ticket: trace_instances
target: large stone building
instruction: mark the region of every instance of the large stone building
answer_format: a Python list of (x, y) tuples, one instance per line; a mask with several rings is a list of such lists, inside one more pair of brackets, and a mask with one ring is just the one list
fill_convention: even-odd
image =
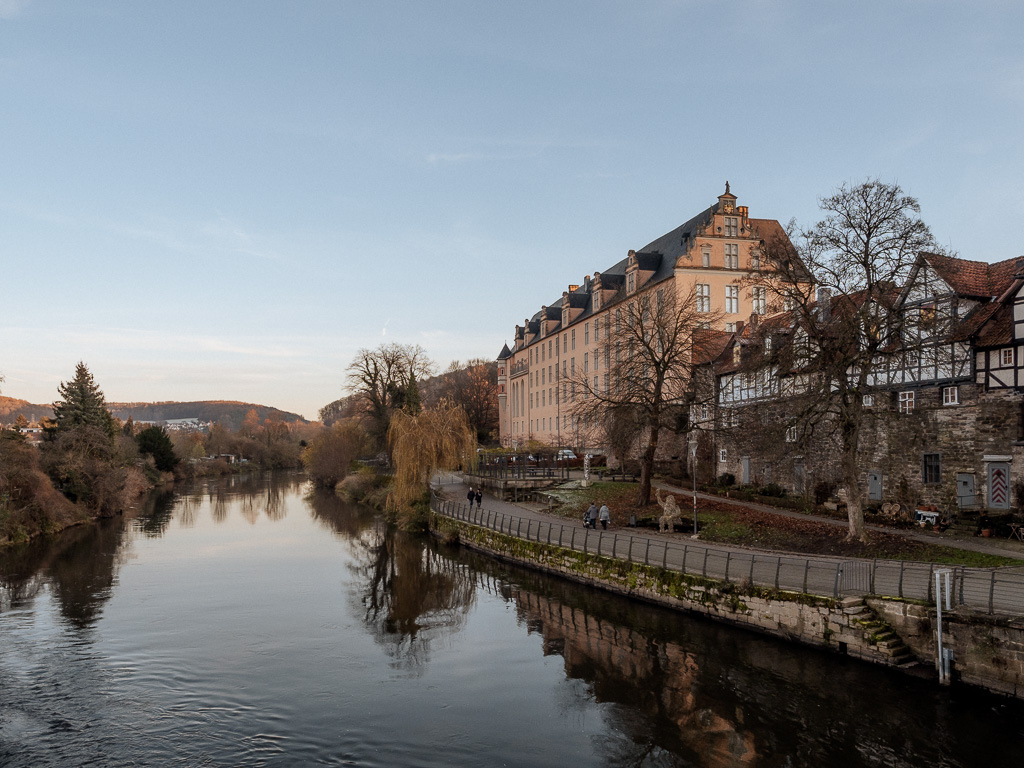
[(758, 285), (764, 240), (786, 235), (776, 220), (751, 218), (747, 206), (740, 206), (727, 185), (717, 202), (679, 226), (601, 272), (584, 277), (515, 328), (512, 347), (505, 345), (498, 358), (499, 424), (501, 445), (515, 447), (534, 441), (553, 446), (602, 450), (601, 428), (575, 415), (576, 385), (584, 375), (589, 388), (606, 391), (611, 384), (608, 373), (613, 357), (609, 338), (615, 310), (638, 295), (671, 287), (674, 295), (693, 302), (693, 308), (708, 319), (697, 324), (724, 332), (734, 332), (748, 316), (766, 313), (774, 301), (766, 284)]

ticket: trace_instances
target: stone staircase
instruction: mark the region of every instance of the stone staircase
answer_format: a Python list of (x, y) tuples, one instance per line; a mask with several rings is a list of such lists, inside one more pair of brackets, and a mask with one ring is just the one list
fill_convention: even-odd
[(849, 618), (851, 630), (855, 627), (863, 633), (863, 638), (868, 647), (873, 647), (884, 663), (903, 669), (916, 666), (919, 662), (904, 642), (888, 624), (878, 618), (872, 609), (865, 604), (862, 597), (846, 597), (841, 602), (842, 611)]

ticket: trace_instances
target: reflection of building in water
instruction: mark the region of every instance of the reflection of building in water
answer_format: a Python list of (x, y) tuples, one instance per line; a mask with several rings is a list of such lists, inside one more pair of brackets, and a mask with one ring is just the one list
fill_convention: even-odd
[(742, 727), (742, 713), (738, 708), (727, 717), (716, 712), (700, 693), (702, 675), (697, 656), (673, 642), (653, 642), (649, 636), (588, 614), (582, 610), (530, 592), (518, 591), (515, 595), (517, 610), (529, 628), (542, 634), (545, 654), (559, 654), (564, 658), (567, 677), (591, 681), (597, 701), (625, 702), (651, 717), (673, 723), (678, 730), (674, 736), (688, 752), (699, 757), (699, 764), (709, 766), (741, 766), (754, 764), (757, 759), (754, 735)]

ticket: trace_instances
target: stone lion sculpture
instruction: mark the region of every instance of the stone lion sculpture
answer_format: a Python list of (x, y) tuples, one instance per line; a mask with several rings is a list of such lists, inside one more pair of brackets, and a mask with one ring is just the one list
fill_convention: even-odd
[(657, 502), (662, 509), (663, 514), (659, 519), (659, 532), (668, 532), (673, 530), (674, 521), (679, 520), (681, 523), (681, 513), (679, 509), (674, 495), (668, 494), (665, 500), (661, 498), (659, 489), (655, 489), (655, 493)]

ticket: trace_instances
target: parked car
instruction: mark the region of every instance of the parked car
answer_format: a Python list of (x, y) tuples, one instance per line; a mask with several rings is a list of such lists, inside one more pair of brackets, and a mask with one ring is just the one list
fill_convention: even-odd
[(556, 461), (562, 461), (573, 460), (577, 458), (576, 454), (572, 450), (566, 449), (562, 449), (557, 452), (556, 457)]

